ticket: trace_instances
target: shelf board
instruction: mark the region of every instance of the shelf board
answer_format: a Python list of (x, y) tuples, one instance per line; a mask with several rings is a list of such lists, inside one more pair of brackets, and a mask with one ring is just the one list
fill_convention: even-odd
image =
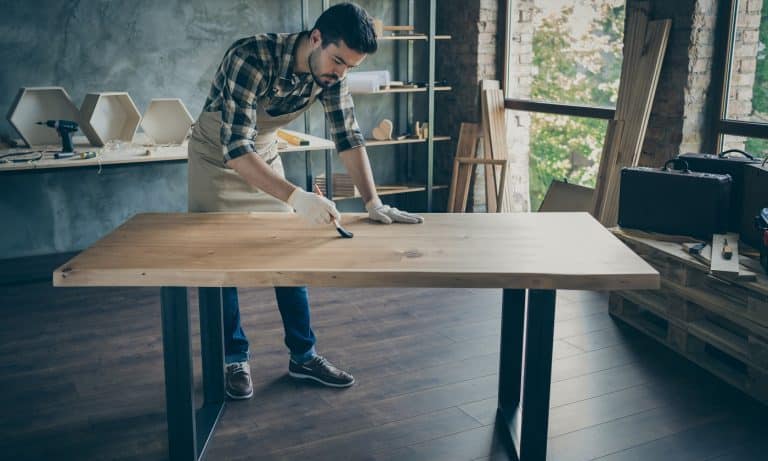
[[(423, 34), (409, 34), (407, 35), (390, 35), (378, 37), (379, 42), (380, 41), (409, 40), (427, 40), (429, 35)], [(435, 35), (435, 40), (451, 40), (451, 35)]]
[[(411, 138), (407, 138), (402, 140), (390, 140), (386, 141), (370, 140), (366, 140), (366, 147), (372, 147), (388, 145), (406, 144), (413, 143), (424, 143), (428, 140), (424, 139)], [(434, 136), (433, 138), (434, 142), (447, 141), (451, 140), (450, 136)]]
[[(397, 87), (370, 93), (359, 93), (359, 95), (366, 95), (370, 94), (373, 95), (387, 93), (416, 93), (427, 92), (427, 88), (422, 87), (416, 88), (398, 88)], [(441, 91), (451, 91), (453, 87), (447, 86), (439, 86), (434, 88), (436, 92)]]
[[(426, 191), (426, 186), (420, 185), (387, 185), (383, 186), (377, 186), (377, 194), (380, 196), (400, 194), (407, 193), (422, 192)], [(332, 200), (346, 200), (358, 198), (360, 196), (337, 196)], [(447, 189), (448, 185), (436, 185), (432, 187), (433, 190)]]

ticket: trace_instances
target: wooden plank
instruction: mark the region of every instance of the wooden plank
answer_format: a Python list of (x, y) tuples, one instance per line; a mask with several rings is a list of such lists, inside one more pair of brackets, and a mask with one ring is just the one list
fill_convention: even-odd
[(460, 178), (461, 188), (459, 191), (458, 203), (454, 205), (459, 208), (453, 212), (465, 212), (467, 209), (470, 185), (472, 184), (471, 179), (475, 171), (474, 165), (467, 165), (462, 169), (458, 168), (462, 165), (457, 158), (457, 170), (461, 170), (462, 177)]
[[(507, 159), (506, 124), (503, 90), (483, 90), (482, 97), (482, 108), (484, 115), (485, 126), (483, 127), (484, 139), (484, 150), (486, 157), (496, 160)], [(499, 177), (501, 172), (491, 168), (494, 188), (493, 193), (503, 188), (504, 192), (500, 195), (508, 197), (508, 200), (496, 204), (496, 211), (505, 212), (514, 212), (510, 199), (513, 195), (512, 186), (509, 181), (501, 182)], [(488, 192), (488, 181), (486, 177), (486, 189)]]
[[(425, 34), (405, 34), (401, 35), (389, 35), (377, 37), (377, 40), (383, 41), (390, 40), (424, 40), (426, 41), (429, 37)], [(446, 35), (442, 34), (440, 35), (435, 35), (435, 40), (449, 40), (453, 37), (450, 35)]]
[(592, 209), (592, 215), (602, 223), (603, 223), (604, 208), (606, 204), (606, 195), (611, 188), (609, 183), (615, 169), (618, 156), (618, 150), (624, 126), (623, 120), (612, 120), (608, 122), (606, 134), (598, 170), (598, 175), (596, 179), (596, 188), (593, 196)]
[(568, 211), (591, 212), (594, 192), (594, 189), (553, 179), (538, 211), (541, 212), (548, 212), (557, 211), (564, 212)]
[[(731, 278), (737, 278), (739, 274), (738, 234), (734, 233), (726, 234), (713, 234), (710, 271), (715, 275)], [(729, 252), (731, 257), (726, 257)]]
[(294, 213), (153, 213), (137, 215), (57, 270), (54, 277), (55, 286), (302, 286), (385, 286), (521, 288), (533, 286), (543, 289), (639, 289), (660, 287), (659, 274), (586, 213), (427, 214), (423, 224), (411, 226), (383, 226), (371, 222), (365, 214), (343, 214), (342, 225), (355, 234), (355, 239), (338, 239), (333, 226), (309, 227)]
[[(462, 187), (457, 192), (458, 195), (456, 200), (457, 206), (456, 212), (465, 212), (467, 208), (467, 204), (471, 179), (475, 171), (474, 166), (479, 165), (501, 166), (501, 181), (505, 180), (507, 171), (508, 162), (505, 160), (493, 160), (482, 158), (456, 158), (455, 162), (459, 176), (458, 181), (462, 183)], [(496, 197), (496, 202), (501, 203), (504, 191), (502, 188), (498, 190)], [(460, 169), (458, 167), (465, 167)]]
[[(474, 169), (472, 165), (463, 165), (456, 161), (454, 165), (451, 184), (449, 191), (449, 195), (447, 212), (464, 212), (467, 205), (461, 206), (462, 201), (466, 203), (467, 198), (463, 195), (466, 188), (467, 194), (470, 181), (471, 183), (471, 174)], [(476, 157), (479, 127), (477, 123), (461, 123), (460, 130), (456, 151), (455, 158), (472, 158)], [(466, 171), (461, 174), (463, 170), (470, 170), (468, 175)], [(457, 197), (457, 190), (462, 192)]]
[[(426, 187), (421, 185), (412, 185), (404, 184), (402, 185), (377, 185), (376, 189), (378, 196), (393, 195), (408, 193), (421, 192), (426, 191)], [(349, 195), (347, 196), (334, 196), (333, 201), (342, 200), (359, 199), (358, 196)], [(433, 190), (440, 190), (448, 187), (444, 185), (433, 186)]]
[[(481, 80), (479, 85), (478, 100), (479, 110), (481, 121), (481, 135), (483, 138), (483, 150), (484, 158), (489, 159), (493, 159), (492, 153), (487, 146), (487, 136), (486, 129), (488, 125), (486, 112), (483, 108), (483, 92), (490, 89), (501, 89), (499, 80)], [(496, 212), (498, 206), (496, 202), (497, 190), (496, 176), (492, 166), (488, 165), (485, 169), (486, 211), (492, 213)]]
[[(398, 139), (392, 140), (381, 141), (375, 140), (366, 140), (366, 147), (370, 147), (392, 145), (401, 144), (420, 143), (424, 143), (428, 141), (424, 138), (405, 138), (407, 139), (397, 140)], [(451, 140), (450, 136), (434, 136), (433, 138), (434, 142), (447, 141)]]
[[(381, 90), (371, 94), (394, 93), (412, 93), (427, 92), (427, 87), (407, 88), (389, 87), (391, 88)], [(447, 86), (436, 86), (434, 89), (435, 92), (447, 91), (451, 91), (453, 87)]]
[(764, 402), (768, 402), (768, 387), (765, 381), (765, 362), (760, 361), (764, 356), (752, 354), (747, 338), (735, 334), (704, 318), (687, 322), (674, 321), (643, 305), (639, 305), (619, 295), (611, 294), (610, 314), (625, 322), (696, 363), (732, 385)]
[[(689, 248), (697, 244), (684, 243), (683, 247), (692, 257), (700, 261), (706, 265), (711, 266), (712, 247), (708, 244), (704, 247), (700, 249), (698, 254), (694, 254), (690, 253)], [(752, 260), (748, 258), (739, 258), (739, 272), (735, 279), (742, 281), (757, 281), (757, 273), (747, 269), (743, 263), (747, 263)]]
[[(120, 148), (114, 149), (96, 148), (91, 146), (85, 137), (75, 137), (75, 151), (80, 152), (92, 151), (98, 153), (97, 157), (88, 159), (82, 159), (78, 157), (63, 159), (54, 159), (54, 152), (60, 150), (60, 146), (45, 146), (41, 149), (17, 148), (0, 150), (0, 155), (17, 152), (43, 152), (43, 157), (39, 161), (20, 163), (0, 163), (0, 172), (42, 169), (52, 169), (78, 167), (98, 167), (108, 165), (117, 165), (171, 161), (186, 161), (188, 157), (187, 150), (187, 141), (179, 145), (165, 146), (156, 146), (151, 143), (144, 133), (138, 133), (133, 143), (123, 143)], [(282, 130), (288, 133), (308, 141), (309, 145), (297, 146), (281, 142), (278, 146), (278, 151), (282, 153), (318, 150), (335, 150), (335, 144), (330, 140), (311, 135), (290, 130)]]
[(618, 218), (618, 198), (620, 186), (620, 172), (622, 167), (637, 165), (645, 135), (671, 27), (671, 20), (648, 21), (649, 2), (638, 2), (629, 9), (625, 37), (625, 53), (622, 68), (615, 120), (621, 122), (624, 126), (618, 131), (616, 126), (609, 126), (599, 172), (595, 199), (594, 214), (607, 227), (615, 226)]
[[(643, 236), (635, 231), (629, 232), (625, 229), (613, 228), (612, 232), (637, 253), (642, 252), (653, 252), (653, 256), (641, 255), (650, 262), (659, 255), (663, 255), (681, 264), (681, 266), (691, 268), (705, 275), (709, 270), (709, 264), (704, 264), (690, 255), (680, 246), (680, 242), (666, 242)], [(764, 306), (757, 298), (768, 298), (768, 274), (757, 272), (756, 277), (757, 281), (753, 282), (748, 280), (731, 280), (719, 282), (752, 293), (755, 298), (755, 303)], [(717, 283), (720, 278), (708, 276), (702, 280), (710, 280)], [(768, 319), (768, 314), (764, 314), (764, 318)]]

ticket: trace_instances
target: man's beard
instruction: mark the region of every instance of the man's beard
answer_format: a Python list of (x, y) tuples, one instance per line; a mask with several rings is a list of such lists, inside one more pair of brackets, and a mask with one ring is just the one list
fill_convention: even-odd
[[(314, 81), (320, 86), (325, 89), (329, 88), (334, 85), (338, 82), (338, 76), (334, 74), (322, 74), (318, 76), (315, 71), (315, 63), (319, 56), (320, 48), (317, 48), (311, 52), (309, 58), (309, 64), (310, 72), (312, 76)], [(329, 83), (323, 82), (320, 78), (329, 78), (333, 80)]]

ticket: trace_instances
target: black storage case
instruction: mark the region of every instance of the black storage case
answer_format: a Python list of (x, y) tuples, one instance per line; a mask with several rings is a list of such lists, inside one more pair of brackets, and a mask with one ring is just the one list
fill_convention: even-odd
[[(705, 240), (711, 239), (713, 233), (722, 233), (727, 231), (729, 223), (732, 179), (729, 175), (696, 172), (690, 171), (684, 161), (676, 158), (667, 162), (663, 168), (631, 167), (622, 169), (621, 174), (618, 221), (620, 226), (667, 234), (686, 235)], [(684, 166), (682, 170), (668, 169), (671, 164), (677, 166)]]
[(718, 174), (727, 174), (731, 176), (733, 181), (731, 191), (730, 213), (728, 223), (728, 230), (734, 232), (741, 232), (741, 218), (744, 202), (744, 175), (747, 166), (761, 162), (742, 150), (734, 149), (729, 149), (717, 155), (697, 153), (689, 153), (679, 154), (678, 158), (686, 161), (691, 171)]

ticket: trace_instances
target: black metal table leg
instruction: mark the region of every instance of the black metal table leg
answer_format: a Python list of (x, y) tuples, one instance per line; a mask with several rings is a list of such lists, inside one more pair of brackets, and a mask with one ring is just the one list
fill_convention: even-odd
[(200, 312), (203, 376), (205, 400), (202, 407), (195, 412), (193, 368), (190, 340), (190, 327), (187, 289), (183, 287), (162, 287), (161, 292), (162, 323), (169, 452), (169, 459), (173, 461), (196, 461), (201, 459), (225, 406), (224, 395), (222, 319), (221, 289), (212, 289), (204, 294), (201, 289)]
[(197, 461), (196, 420), (194, 406), (192, 360), (190, 342), (190, 330), (187, 289), (182, 287), (162, 287), (161, 294), (162, 328), (163, 339), (169, 454), (171, 461), (188, 460)]
[(199, 297), (202, 371), (204, 400), (203, 405), (197, 412), (197, 425), (198, 429), (197, 438), (198, 457), (202, 458), (208, 443), (213, 434), (216, 425), (223, 412), (225, 405), (224, 352), (223, 333), (222, 302), (222, 288), (202, 288), (198, 289)]
[(500, 370), (499, 375), (499, 399), (496, 422), (496, 427), (507, 447), (507, 452), (512, 459), (523, 461), (541, 461), (546, 459), (554, 323), (555, 303), (555, 290), (528, 290), (528, 301), (526, 307), (524, 290), (505, 289), (503, 296)]

